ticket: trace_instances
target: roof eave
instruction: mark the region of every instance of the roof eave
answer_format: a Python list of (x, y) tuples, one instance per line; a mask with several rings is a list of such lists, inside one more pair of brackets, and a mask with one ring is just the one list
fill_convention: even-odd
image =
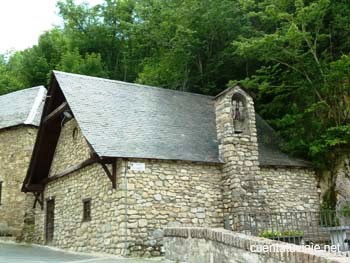
[(295, 164), (296, 165), (292, 164), (260, 164), (259, 166), (263, 168), (288, 168), (305, 169), (316, 169), (310, 164), (311, 165), (305, 164), (306, 165), (299, 164), (301, 165)]
[(99, 155), (100, 158), (114, 158), (131, 159), (151, 160), (167, 161), (182, 162), (204, 163), (209, 164), (224, 164), (225, 162), (221, 160), (214, 160), (210, 161), (208, 160), (190, 159), (173, 158), (169, 158), (151, 157), (131, 156), (115, 156)]
[(39, 126), (34, 124), (30, 124), (21, 123), (17, 124), (9, 126), (2, 127), (1, 126), (0, 131), (7, 130), (14, 128), (19, 128), (17, 127), (25, 126), (29, 127), (38, 128)]

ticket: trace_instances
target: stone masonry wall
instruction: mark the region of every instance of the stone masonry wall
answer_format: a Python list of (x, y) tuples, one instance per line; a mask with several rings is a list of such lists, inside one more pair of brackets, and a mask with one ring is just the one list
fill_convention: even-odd
[[(167, 225), (178, 224), (218, 227), (223, 225), (223, 217), (221, 207), (222, 200), (220, 184), (221, 180), (221, 173), (220, 166), (208, 164), (176, 161), (146, 160), (117, 160), (117, 189), (112, 189), (112, 185), (100, 164), (96, 163), (66, 176), (51, 182), (45, 187), (44, 198), (53, 198), (55, 202), (55, 216), (53, 245), (63, 248), (68, 248), (79, 251), (90, 251), (105, 252), (115, 254), (144, 255), (159, 255), (162, 243), (163, 229)], [(74, 142), (69, 137), (77, 126), (74, 120), (65, 124), (58, 145), (52, 171), (59, 172), (83, 160), (81, 156), (89, 157), (86, 141), (79, 130)], [(35, 242), (44, 243), (45, 221), (45, 209), (36, 208)], [(91, 197), (91, 221), (82, 223), (83, 207), (83, 200)], [(145, 162), (145, 171), (134, 171), (130, 169), (124, 170), (132, 162)], [(77, 150), (71, 151), (72, 147), (66, 144), (73, 144), (80, 145)]]
[[(241, 212), (245, 213), (250, 212), (259, 212), (263, 211), (267, 212), (300, 211), (319, 211), (319, 189), (317, 188), (318, 182), (315, 173), (312, 169), (302, 169), (295, 167), (261, 167), (258, 158), (258, 147), (254, 105), (252, 98), (243, 90), (238, 85), (217, 97), (215, 102), (216, 112), (217, 132), (219, 143), (219, 148), (220, 156), (225, 163), (223, 165), (223, 182), (222, 180), (224, 213), (230, 216), (234, 213)], [(239, 134), (234, 133), (232, 113), (232, 98), (235, 93), (245, 98), (246, 102), (248, 132)]]
[(320, 192), (318, 188), (318, 180), (315, 173), (312, 169), (271, 167), (262, 167), (260, 172), (263, 182), (266, 186), (266, 201), (270, 211), (281, 212), (300, 211), (315, 212), (319, 211), (320, 205)]
[(28, 126), (18, 126), (11, 128), (0, 130), (0, 182), (2, 182), (2, 188), (0, 210), (0, 231), (4, 234), (10, 234), (18, 238), (21, 236), (24, 225), (24, 220), (31, 221), (31, 206), (33, 205), (34, 199), (32, 194), (26, 194), (21, 192), (22, 183), (26, 174), (30, 160), (36, 136), (37, 130), (36, 128)]
[[(215, 102), (216, 112), (217, 133), (219, 144), (219, 150), (220, 156), (224, 162), (223, 169), (223, 194), (224, 210), (225, 214), (232, 214), (232, 212), (248, 211), (252, 212), (260, 210), (266, 207), (264, 196), (266, 190), (264, 185), (261, 185), (262, 179), (260, 172), (258, 157), (258, 152), (257, 133), (256, 129), (254, 103), (251, 97), (243, 91), (240, 87), (236, 86), (218, 97)], [(234, 133), (232, 114), (232, 96), (237, 93), (244, 97), (246, 101), (247, 121), (248, 129), (247, 133), (238, 134)]]
[[(55, 157), (51, 166), (50, 172), (50, 176), (52, 176), (59, 172), (61, 172), (65, 169), (75, 164), (81, 163), (87, 159), (91, 156), (92, 152), (89, 146), (84, 138), (80, 129), (77, 124), (76, 120), (73, 119), (64, 124), (64, 128), (61, 132), (59, 142), (56, 149), (55, 153)], [(65, 143), (59, 143), (63, 141)]]

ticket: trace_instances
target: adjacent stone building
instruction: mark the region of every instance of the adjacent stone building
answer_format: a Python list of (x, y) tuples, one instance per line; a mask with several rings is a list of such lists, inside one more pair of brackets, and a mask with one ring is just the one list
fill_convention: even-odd
[(43, 87), (35, 87), (0, 96), (0, 236), (10, 236), (18, 238), (22, 235), (25, 220), (30, 220), (30, 214), (34, 199), (32, 194), (27, 195), (21, 192), (21, 187), (26, 174), (36, 137), (37, 129), (40, 119), (44, 100), (47, 90)]
[(23, 192), (33, 192), (44, 204), (35, 208), (35, 242), (50, 244), (79, 251), (95, 251), (128, 255), (157, 255), (161, 253), (163, 230), (164, 226), (181, 225), (223, 227), (225, 216), (244, 211), (289, 211), (294, 210), (317, 211), (319, 207), (317, 182), (314, 171), (306, 161), (291, 158), (278, 149), (278, 138), (270, 126), (255, 113), (253, 100), (239, 85), (232, 87), (213, 97), (85, 76), (54, 71), (49, 89), (39, 131), (29, 169), (22, 188)]

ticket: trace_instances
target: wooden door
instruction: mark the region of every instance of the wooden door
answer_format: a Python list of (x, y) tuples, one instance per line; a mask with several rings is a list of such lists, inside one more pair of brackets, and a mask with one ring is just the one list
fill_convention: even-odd
[(50, 243), (53, 239), (54, 229), (54, 210), (55, 204), (54, 199), (50, 199), (52, 200), (47, 200), (46, 207), (46, 234), (46, 243)]

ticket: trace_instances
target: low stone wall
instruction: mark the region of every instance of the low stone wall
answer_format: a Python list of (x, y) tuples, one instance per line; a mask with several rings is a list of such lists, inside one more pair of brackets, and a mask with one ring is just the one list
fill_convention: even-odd
[[(189, 228), (184, 227), (180, 228), (166, 228), (164, 232), (165, 237), (164, 243), (166, 259), (172, 260), (177, 262), (198, 263), (279, 263), (283, 262), (304, 263), (342, 263), (349, 262), (349, 258), (340, 256), (322, 251), (317, 251), (290, 244), (257, 237), (251, 236), (222, 229), (198, 228)], [(264, 252), (261, 248), (272, 248), (270, 252)]]

